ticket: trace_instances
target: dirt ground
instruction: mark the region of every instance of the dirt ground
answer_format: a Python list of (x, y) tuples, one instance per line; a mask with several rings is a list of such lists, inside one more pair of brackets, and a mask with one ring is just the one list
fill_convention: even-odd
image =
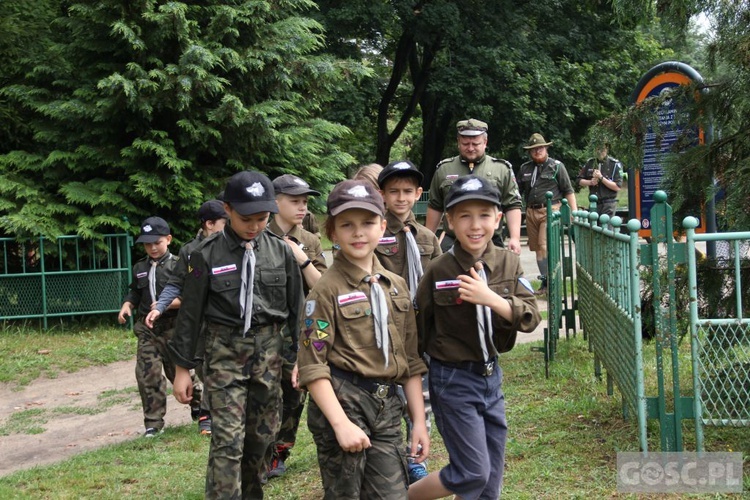
[[(5, 422), (14, 413), (35, 408), (46, 410), (43, 415), (48, 421), (41, 426), (46, 430), (39, 434), (13, 434), (0, 437), (0, 477), (19, 470), (60, 461), (79, 453), (138, 437), (144, 432), (140, 399), (137, 390), (123, 391), (136, 388), (134, 371), (135, 359), (105, 366), (89, 368), (70, 374), (61, 374), (57, 379), (39, 379), (19, 391), (6, 384), (0, 384), (0, 422)], [(179, 404), (173, 397), (169, 395), (166, 427), (190, 423), (189, 406)], [(54, 408), (67, 407), (101, 409), (103, 405), (101, 395), (109, 391), (117, 391), (117, 402), (102, 412), (94, 414), (73, 414), (68, 411), (55, 413)]]
[[(6, 384), (0, 384), (0, 423), (6, 422), (14, 413), (35, 408), (44, 410), (44, 432), (37, 434), (13, 433), (8, 436), (0, 436), (0, 477), (16, 471), (57, 462), (86, 451), (140, 437), (144, 431), (140, 399), (137, 391), (134, 371), (135, 359), (128, 361), (81, 370), (75, 373), (63, 374), (54, 379), (43, 378), (35, 381), (21, 390)], [(190, 422), (189, 406), (179, 404), (170, 394), (165, 426), (183, 425)], [(105, 406), (101, 395), (116, 391), (117, 403), (107, 407), (106, 411), (93, 414), (72, 414), (70, 407), (95, 410)], [(519, 334), (518, 343), (524, 343), (542, 339), (546, 321), (542, 321), (534, 333)], [(540, 310), (547, 310), (546, 300), (542, 299), (539, 303)], [(66, 408), (61, 412), (55, 412), (56, 408)]]

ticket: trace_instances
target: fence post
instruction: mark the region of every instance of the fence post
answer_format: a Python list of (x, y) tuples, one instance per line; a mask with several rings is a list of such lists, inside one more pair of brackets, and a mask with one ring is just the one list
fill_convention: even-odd
[(686, 230), (688, 269), (688, 279), (690, 299), (689, 301), (690, 319), (691, 353), (694, 394), (693, 406), (696, 440), (696, 451), (700, 452), (704, 450), (704, 441), (702, 411), (702, 401), (697, 388), (701, 387), (699, 363), (698, 342), (698, 314), (697, 279), (697, 268), (695, 248), (695, 230), (700, 222), (694, 217), (686, 217), (683, 221), (683, 226)]

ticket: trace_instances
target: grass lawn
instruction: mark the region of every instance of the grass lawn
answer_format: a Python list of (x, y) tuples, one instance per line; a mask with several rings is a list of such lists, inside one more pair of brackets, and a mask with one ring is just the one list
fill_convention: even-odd
[[(635, 421), (622, 419), (620, 397), (606, 395), (606, 384), (594, 378), (592, 356), (581, 334), (569, 340), (561, 340), (549, 380), (545, 379), (542, 354), (531, 350), (536, 344), (519, 345), (501, 358), (509, 424), (504, 494), (506, 498), (536, 499), (579, 498), (631, 498), (617, 493), (615, 468), (618, 451), (638, 451)], [(202, 499), (208, 440), (196, 434), (194, 425), (168, 428), (164, 434), (152, 439), (141, 438), (80, 455), (58, 464), (16, 473), (0, 479), (0, 498), (129, 498), (152, 497)], [(303, 420), (286, 476), (269, 481), (266, 489), (267, 499), (309, 499), (322, 497), (314, 444)], [(706, 432), (706, 451), (750, 451), (750, 438), (745, 428), (721, 429), (707, 427)], [(0, 373), (13, 373), (4, 365), (10, 362), (14, 351), (32, 351), (60, 334), (32, 335), (29, 349), (15, 338), (18, 332), (0, 332)], [(434, 471), (446, 463), (447, 457), (437, 430), (433, 426), (432, 447), (429, 469)], [(111, 336), (105, 331), (101, 335), (114, 345), (113, 351), (134, 350), (126, 337)], [(67, 336), (71, 353), (77, 350), (76, 345), (90, 345), (95, 341), (87, 335)], [(53, 351), (48, 362), (58, 370), (73, 363), (58, 358), (74, 356)], [(658, 449), (658, 426), (651, 420), (649, 443), (653, 450)], [(690, 441), (691, 423), (684, 426), (687, 450), (695, 449)], [(750, 469), (745, 465), (745, 489), (750, 488)], [(15, 382), (34, 378), (32, 369)], [(87, 350), (94, 359), (98, 348)], [(712, 498), (742, 498), (730, 495)]]

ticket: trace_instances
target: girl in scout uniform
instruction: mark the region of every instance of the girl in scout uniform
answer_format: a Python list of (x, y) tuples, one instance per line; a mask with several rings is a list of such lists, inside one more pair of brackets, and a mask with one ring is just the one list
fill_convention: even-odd
[(316, 444), (325, 498), (406, 498), (406, 458), (402, 445), (401, 422), (403, 404), (396, 392), (396, 383), (404, 386), (413, 425), (410, 453), (420, 462), (429, 454), (420, 376), (427, 370), (417, 351), (416, 327), (412, 303), (404, 279), (381, 267), (374, 253), (386, 226), (382, 196), (367, 182), (349, 180), (336, 185), (329, 196), (326, 235), (341, 247), (330, 269), (321, 277), (308, 296), (301, 325), (300, 347), (298, 355), (299, 386), (307, 388), (312, 398), (308, 411), (308, 425)]

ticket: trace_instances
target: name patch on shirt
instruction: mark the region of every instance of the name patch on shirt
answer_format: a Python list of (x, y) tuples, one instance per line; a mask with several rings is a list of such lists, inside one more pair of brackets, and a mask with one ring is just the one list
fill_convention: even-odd
[(338, 305), (344, 305), (360, 301), (368, 301), (367, 297), (365, 293), (360, 291), (356, 291), (358, 292), (354, 292), (347, 294), (338, 296)]
[(454, 289), (459, 288), (461, 281), (459, 280), (448, 280), (442, 281), (435, 282), (435, 289), (437, 290), (450, 289)]
[(395, 236), (392, 236), (388, 237), (383, 237), (379, 239), (379, 245), (388, 245), (395, 244), (397, 241)]
[(228, 265), (222, 266), (212, 268), (212, 273), (213, 275), (217, 275), (235, 271), (237, 270), (237, 268), (236, 264), (232, 264)]
[(148, 275), (148, 272), (141, 272), (143, 273), (137, 273), (135, 277), (139, 279), (145, 277)]
[(446, 180), (455, 180), (460, 176), (456, 174), (446, 175)]

